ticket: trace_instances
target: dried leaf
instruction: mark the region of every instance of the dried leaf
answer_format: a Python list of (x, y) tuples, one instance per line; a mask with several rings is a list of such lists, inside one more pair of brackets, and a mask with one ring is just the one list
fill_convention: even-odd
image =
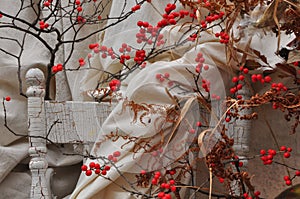
[(296, 67), (291, 66), (290, 64), (286, 64), (278, 63), (277, 65), (276, 63), (277, 69), (278, 69), (289, 75), (292, 75), (296, 77), (297, 76), (297, 72), (295, 68)]

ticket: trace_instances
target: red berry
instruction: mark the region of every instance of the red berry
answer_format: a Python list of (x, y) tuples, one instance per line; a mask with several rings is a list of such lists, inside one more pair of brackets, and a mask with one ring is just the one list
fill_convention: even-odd
[(82, 165), (81, 168), (82, 171), (87, 171), (88, 167), (86, 165)]
[(95, 163), (94, 162), (90, 162), (89, 167), (91, 168), (95, 168)]
[(107, 164), (104, 168), (104, 170), (109, 171), (111, 167), (108, 165)]
[(174, 192), (176, 191), (176, 186), (171, 186), (171, 191)]
[(201, 127), (202, 125), (202, 124), (199, 120), (196, 124), (197, 127)]
[(95, 163), (94, 169), (95, 168), (96, 169), (100, 169), (101, 167), (99, 163)]
[(266, 153), (266, 151), (262, 149), (261, 151), (260, 149), (260, 154), (263, 155), (267, 154)]
[(296, 176), (300, 176), (300, 171), (298, 169), (295, 173)]
[(240, 81), (244, 81), (245, 77), (244, 75), (240, 75), (239, 78)]
[(115, 151), (113, 154), (114, 157), (119, 157), (121, 155), (120, 151)]
[(10, 96), (6, 96), (5, 99), (6, 101), (10, 101), (11, 99), (11, 97)]
[(287, 150), (288, 152), (292, 152), (292, 148), (288, 147)]
[(238, 77), (233, 77), (232, 80), (232, 82), (236, 83), (236, 81), (237, 83), (239, 79), (238, 78)]
[(189, 130), (189, 133), (193, 134), (197, 131), (196, 130), (192, 128), (192, 129)]
[(79, 6), (76, 8), (78, 12), (81, 12), (82, 10), (82, 8), (83, 7)]
[(157, 184), (157, 179), (153, 178), (151, 182), (154, 186), (155, 185)]
[(285, 182), (287, 186), (290, 186), (292, 184), (291, 180), (288, 180)]
[(248, 74), (249, 70), (248, 68), (243, 68), (243, 72), (244, 74)]
[(271, 77), (269, 76), (265, 76), (264, 81), (267, 83), (271, 82)]
[(280, 151), (286, 151), (287, 150), (286, 146), (281, 146), (280, 149)]
[(86, 170), (85, 174), (87, 175), (85, 176), (91, 176), (92, 174), (92, 170)]
[(102, 175), (106, 175), (107, 173), (107, 171), (106, 170), (102, 170), (101, 173)]
[(219, 180), (220, 183), (224, 183), (225, 180), (223, 180), (225, 179), (220, 177)]
[(141, 170), (140, 173), (140, 174), (145, 175), (146, 173), (146, 171), (145, 170)]
[(286, 181), (290, 180), (290, 177), (288, 176), (284, 176), (284, 180)]
[(169, 182), (170, 185), (174, 185), (175, 184), (175, 180), (171, 179)]
[(285, 158), (289, 158), (290, 157), (290, 153), (289, 152), (285, 152), (284, 155)]
[(101, 170), (100, 169), (96, 169), (95, 172), (95, 174), (100, 174)]
[(229, 117), (228, 116), (225, 120), (226, 122), (230, 122), (231, 118)]
[(257, 197), (261, 194), (260, 191), (257, 191), (253, 194)]
[(165, 194), (164, 192), (159, 192), (157, 196), (159, 198), (163, 198)]

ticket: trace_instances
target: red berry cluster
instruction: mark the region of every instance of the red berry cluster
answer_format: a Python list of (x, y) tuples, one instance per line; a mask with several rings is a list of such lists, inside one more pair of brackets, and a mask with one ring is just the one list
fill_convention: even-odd
[(78, 24), (85, 23), (86, 21), (86, 19), (82, 16), (77, 16), (77, 20), (76, 18)]
[(131, 58), (129, 54), (125, 54), (128, 53), (132, 52), (131, 51), (131, 47), (129, 46), (125, 43), (123, 43), (121, 47), (120, 49), (119, 47), (119, 52), (123, 54), (120, 56), (120, 63), (123, 64), (125, 63), (125, 60), (129, 60)]
[(194, 34), (191, 34), (188, 39), (188, 41), (192, 41), (193, 42), (194, 40), (195, 42), (198, 36), (195, 32)]
[(49, 24), (44, 22), (42, 19), (39, 23), (40, 29), (43, 30), (48, 28), (49, 26)]
[(165, 74), (159, 74), (161, 73), (156, 74), (156, 79), (160, 81), (160, 82), (164, 82), (166, 80), (164, 79), (169, 79), (170, 75), (168, 72), (163, 73)]
[[(196, 56), (195, 60), (197, 63), (196, 70), (195, 68), (196, 73), (201, 73), (202, 69), (203, 67), (204, 69), (203, 65), (205, 61), (205, 58), (204, 58), (202, 53), (200, 51), (197, 55), (197, 58)], [(208, 65), (207, 67), (204, 67), (208, 69)]]
[(115, 91), (118, 90), (121, 84), (120, 80), (114, 79), (109, 82), (109, 86), (111, 90), (111, 91)]
[(251, 79), (253, 83), (258, 82), (262, 83), (262, 84), (266, 83), (270, 83), (272, 79), (270, 78), (272, 77), (268, 76), (263, 77), (263, 75), (259, 74), (253, 74), (251, 77)]
[(80, 0), (76, 0), (75, 3), (76, 7), (77, 5), (76, 9), (79, 13), (80, 12), (84, 9), (81, 7), (81, 3)]
[(108, 156), (107, 158), (109, 158), (107, 159), (115, 163), (118, 161), (118, 156), (119, 158), (121, 154), (120, 151), (117, 151), (113, 152), (113, 154), (109, 155)]
[(282, 155), (286, 158), (289, 158), (290, 156), (290, 152), (292, 152), (292, 148), (284, 146), (281, 146), (280, 149), (281, 152), (284, 152), (284, 155)]
[(274, 89), (276, 89), (278, 91), (287, 91), (287, 87), (283, 85), (284, 84), (280, 82), (278, 83), (272, 83), (271, 87)]
[(202, 79), (202, 88), (204, 88), (206, 92), (209, 92), (210, 90), (210, 82), (208, 80)]
[(108, 171), (109, 171), (111, 167), (109, 165), (105, 165), (101, 166), (100, 165), (99, 163), (91, 162), (90, 162), (88, 166), (84, 164), (84, 165), (81, 166), (81, 170), (86, 173), (84, 174), (87, 176), (91, 176), (93, 172), (98, 175), (106, 175)]
[(215, 33), (215, 36), (220, 39), (220, 41), (219, 39), (220, 43), (226, 44), (230, 41), (229, 40), (230, 37), (229, 36), (226, 32), (222, 31), (218, 33)]
[(261, 156), (261, 160), (262, 160), (264, 165), (269, 165), (273, 163), (273, 157), (277, 154), (276, 150), (270, 149), (266, 152), (263, 148), (260, 152)]
[(85, 62), (84, 58), (81, 58), (77, 61), (79, 61), (79, 65), (82, 66), (86, 65), (85, 64)]
[(45, 2), (44, 0), (43, 6), (45, 7), (49, 7), (51, 5), (52, 1), (53, 0), (46, 0)]
[(135, 12), (136, 11), (140, 9), (141, 7), (141, 5), (139, 4), (136, 5), (131, 8), (131, 11)]
[[(249, 72), (248, 68), (244, 68), (242, 65), (240, 68), (240, 72), (241, 74), (237, 76), (235, 76), (232, 78), (232, 82), (236, 84), (234, 87), (230, 88), (230, 92), (231, 94), (235, 94), (238, 90), (241, 90), (243, 86), (242, 82), (244, 82), (245, 78), (245, 76), (244, 75), (249, 73)], [(241, 95), (237, 95), (237, 98), (240, 99), (243, 97)]]
[(58, 64), (54, 66), (52, 66), (52, 73), (56, 73), (63, 70), (63, 65), (62, 64)]
[[(244, 193), (243, 196), (245, 199), (252, 199), (252, 198), (251, 195), (250, 197), (248, 193)], [(261, 194), (260, 191), (258, 191), (254, 192), (254, 194), (255, 198), (259, 198), (260, 194)]]
[(154, 41), (155, 43), (156, 41), (156, 45), (159, 46), (163, 44), (164, 44), (163, 36), (162, 34), (158, 34), (159, 29), (158, 27), (154, 27), (147, 22), (145, 21), (138, 21), (137, 24), (140, 28), (139, 32), (136, 34), (137, 42), (138, 43), (140, 43), (144, 42), (148, 44), (148, 45), (152, 45)]
[(100, 53), (102, 58), (104, 59), (108, 57), (106, 56), (110, 56), (112, 58), (110, 59), (115, 59), (115, 55), (113, 50), (111, 49), (113, 48), (107, 48), (107, 47), (103, 45), (104, 46), (99, 46), (99, 44), (97, 43), (93, 43), (95, 44), (89, 44), (89, 48), (94, 51), (94, 53), (98, 54), (99, 53)]
[[(160, 187), (160, 191), (157, 195), (158, 198), (167, 199), (171, 199), (171, 194), (169, 194), (170, 191), (175, 192), (176, 192), (175, 180), (173, 179), (168, 180), (163, 182), (161, 175), (161, 172), (158, 171), (154, 173), (154, 177), (152, 179), (151, 183), (152, 185), (156, 185)], [(168, 170), (166, 173), (166, 174), (170, 174), (171, 176), (175, 174), (176, 174), (176, 170)], [(141, 171), (141, 174), (144, 175), (147, 173), (145, 171)]]
[[(207, 28), (207, 24), (211, 23), (222, 18), (224, 16), (224, 12), (221, 11), (218, 15), (217, 13), (206, 16), (205, 20), (201, 20), (200, 23), (202, 28), (205, 29)], [(217, 37), (221, 36), (220, 35), (220, 33), (216, 33), (219, 34)], [(207, 3), (209, 3), (208, 1)], [(229, 37), (228, 38), (229, 40)]]

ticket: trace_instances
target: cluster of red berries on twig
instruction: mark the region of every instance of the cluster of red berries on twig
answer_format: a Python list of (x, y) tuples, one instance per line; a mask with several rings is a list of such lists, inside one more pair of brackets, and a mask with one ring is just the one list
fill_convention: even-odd
[(115, 91), (118, 90), (121, 84), (120, 80), (114, 79), (109, 82), (109, 86), (111, 90), (111, 91)]
[(156, 43), (156, 45), (159, 46), (163, 44), (164, 44), (163, 36), (162, 34), (158, 34), (159, 30), (159, 27), (153, 27), (152, 25), (145, 21), (138, 21), (137, 24), (140, 28), (139, 32), (136, 35), (137, 43), (141, 43), (144, 42), (149, 45), (152, 45), (155, 41)]
[(157, 73), (156, 75), (156, 79), (162, 83), (163, 82), (167, 79), (168, 81), (169, 79), (168, 83), (168, 86), (171, 87), (173, 86), (174, 82), (170, 80), (169, 80), (170, 74), (167, 72), (166, 72), (163, 74)]
[[(253, 199), (253, 197), (251, 197), (248, 193), (244, 193), (243, 196), (243, 198), (248, 199)], [(256, 191), (255, 193), (254, 191), (254, 195), (255, 199), (259, 198), (260, 194), (261, 194), (260, 191)]]
[(39, 22), (40, 29), (43, 30), (48, 28), (49, 26), (50, 25), (42, 20)]
[(79, 61), (79, 65), (82, 66), (86, 65), (85, 64), (85, 62), (84, 58), (81, 58), (77, 61)]
[[(264, 165), (269, 165), (273, 163), (273, 157), (277, 154), (276, 150), (270, 149), (267, 151), (263, 149), (261, 151), (260, 149), (261, 160), (262, 160)], [(292, 148), (284, 146), (281, 146), (280, 148), (280, 152), (283, 152), (283, 157), (285, 158), (289, 158), (290, 156), (290, 152), (292, 152)]]
[(197, 61), (196, 70), (195, 68), (196, 73), (201, 73), (202, 71), (202, 69), (207, 70), (209, 69), (209, 66), (208, 65), (204, 65), (205, 59), (203, 56), (203, 55), (200, 51), (197, 55), (197, 57), (195, 59), (196, 63)]
[(46, 0), (45, 2), (44, 0), (43, 6), (45, 7), (49, 7), (51, 5), (52, 1), (53, 0)]
[[(245, 80), (245, 75), (249, 73), (249, 69), (248, 68), (244, 68), (244, 66), (241, 66), (240, 69), (240, 73), (242, 73), (238, 76), (235, 76), (232, 78), (232, 82), (236, 84), (234, 87), (230, 88), (230, 93), (233, 94), (237, 93), (237, 91), (242, 89), (244, 80)], [(242, 99), (242, 96), (241, 95), (237, 95), (237, 99)]]
[(141, 7), (141, 5), (139, 4), (136, 5), (131, 8), (131, 11), (135, 12), (136, 11), (140, 9)]
[(105, 176), (110, 169), (111, 167), (108, 165), (102, 165), (102, 167), (99, 163), (91, 162), (90, 161), (89, 165), (84, 164), (84, 165), (81, 166), (81, 170), (86, 173), (85, 174), (86, 176), (90, 176), (94, 173), (93, 172), (98, 175), (102, 175)]
[(63, 69), (63, 65), (62, 64), (58, 64), (54, 66), (52, 66), (52, 73), (56, 73), (62, 71)]
[[(167, 180), (164, 178), (167, 176), (162, 177), (162, 173), (158, 171), (157, 171), (153, 173), (153, 177), (151, 181), (152, 186), (159, 186), (160, 189), (158, 193), (157, 192), (157, 197), (163, 199), (171, 199), (172, 197), (170, 193), (171, 192), (176, 192), (177, 190), (176, 186), (175, 185), (176, 182), (175, 181), (172, 177), (172, 176), (176, 174), (176, 170), (168, 170), (167, 169), (166, 174), (170, 174), (171, 178)], [(143, 169), (140, 173), (141, 176), (146, 176), (147, 174), (148, 173), (144, 170)]]
[[(201, 20), (200, 23), (202, 28), (205, 29), (207, 28), (207, 24), (211, 23), (222, 18), (223, 17), (225, 13), (221, 11), (218, 15), (217, 13), (206, 16), (205, 20)], [(219, 35), (217, 36), (216, 34), (216, 37), (219, 37), (220, 35), (220, 33), (216, 33)], [(226, 36), (227, 40), (229, 40), (229, 36), (228, 39)], [(224, 38), (223, 38), (224, 40), (226, 39)]]

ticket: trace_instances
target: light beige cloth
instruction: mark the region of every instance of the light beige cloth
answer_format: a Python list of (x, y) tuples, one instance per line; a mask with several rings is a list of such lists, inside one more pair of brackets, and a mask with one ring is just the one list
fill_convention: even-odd
[[(203, 78), (208, 79), (211, 83), (211, 94), (215, 94), (220, 95), (222, 99), (226, 94), (231, 83), (231, 74), (227, 70), (231, 67), (234, 71), (238, 69), (238, 63), (232, 62), (230, 67), (228, 67), (225, 52), (225, 46), (218, 41), (212, 34), (206, 32), (202, 32), (197, 45), (192, 45), (186, 44), (179, 48), (160, 55), (152, 61), (148, 62), (145, 69), (134, 71), (126, 80), (122, 82), (121, 91), (124, 97), (137, 103), (141, 103), (165, 105), (172, 104), (172, 101), (164, 89), (168, 86), (166, 81), (162, 83), (156, 79), (156, 74), (170, 73), (170, 80), (175, 80), (181, 85), (186, 85), (190, 90), (184, 94), (178, 89), (171, 89), (169, 93), (181, 99), (193, 98), (193, 91), (190, 89), (194, 87), (194, 81), (191, 74), (186, 69), (194, 72), (196, 64), (194, 60), (198, 52), (202, 52), (205, 60), (210, 69), (202, 74)], [(158, 164), (150, 168), (141, 166), (140, 156), (144, 162), (151, 162), (151, 155), (139, 154), (133, 155), (130, 151), (134, 145), (128, 145), (120, 150), (120, 146), (126, 142), (121, 140), (114, 142), (108, 140), (104, 141), (104, 135), (115, 131), (142, 138), (147, 138), (152, 137), (154, 142), (160, 138), (157, 127), (165, 128), (164, 132), (166, 136), (171, 131), (168, 125), (162, 126), (153, 123), (160, 116), (155, 116), (151, 117), (151, 122), (144, 126), (138, 121), (133, 123), (133, 113), (129, 110), (124, 111), (121, 101), (106, 120), (92, 153), (96, 156), (107, 156), (117, 150), (121, 151), (121, 157), (116, 165), (120, 165), (119, 169), (127, 178), (132, 179), (140, 170), (140, 168), (151, 170), (160, 169), (164, 166), (172, 164), (172, 161), (181, 155), (184, 149), (178, 153), (172, 154), (172, 160), (159, 159)], [(125, 22), (113, 27), (109, 32), (105, 34), (101, 44), (118, 50), (123, 42), (133, 46), (137, 46), (134, 35), (139, 31), (135, 23), (140, 20), (155, 24), (160, 18), (167, 1), (153, 1), (156, 10), (150, 5), (146, 5), (132, 17)], [(86, 177), (84, 173), (80, 177), (76, 189), (69, 198), (136, 198), (123, 190), (115, 184), (96, 175)], [(259, 51), (266, 56), (271, 66), (274, 67), (274, 64), (283, 61), (280, 57), (276, 56), (277, 40), (273, 35), (262, 35), (260, 31), (247, 33), (245, 29), (245, 37), (240, 43), (240, 48), (244, 48), (251, 37), (252, 39), (251, 47)], [(104, 75), (94, 70), (87, 70), (81, 82), (80, 91), (72, 89), (74, 93), (79, 92), (84, 92), (95, 87), (100, 78)], [(107, 58), (103, 59), (98, 55), (94, 55), (91, 66), (100, 70), (113, 71), (117, 71), (122, 67), (118, 63)], [(163, 34), (167, 44), (174, 44), (182, 34), (184, 29), (179, 30), (180, 24), (177, 27), (171, 26), (164, 29), (161, 33)], [(188, 135), (188, 126), (180, 126), (179, 131), (180, 136), (176, 137), (175, 142), (169, 145), (173, 147), (185, 140)], [(122, 176), (114, 169), (107, 175), (118, 184), (123, 186), (127, 185)], [(117, 13), (119, 9), (115, 0), (112, 6), (111, 13)], [(191, 119), (191, 124), (198, 119), (187, 114), (187, 118)], [(214, 119), (210, 118), (212, 127), (217, 123)], [(286, 37), (281, 42), (285, 44), (290, 38)], [(134, 5), (133, 2), (128, 4), (128, 10)], [(183, 8), (177, 4), (177, 10)], [(196, 115), (198, 110), (194, 110), (193, 114)], [(236, 25), (236, 35), (239, 32)], [(168, 149), (164, 152), (168, 155)], [(88, 159), (86, 163), (93, 161)], [(183, 148), (187, 147), (183, 144)]]

